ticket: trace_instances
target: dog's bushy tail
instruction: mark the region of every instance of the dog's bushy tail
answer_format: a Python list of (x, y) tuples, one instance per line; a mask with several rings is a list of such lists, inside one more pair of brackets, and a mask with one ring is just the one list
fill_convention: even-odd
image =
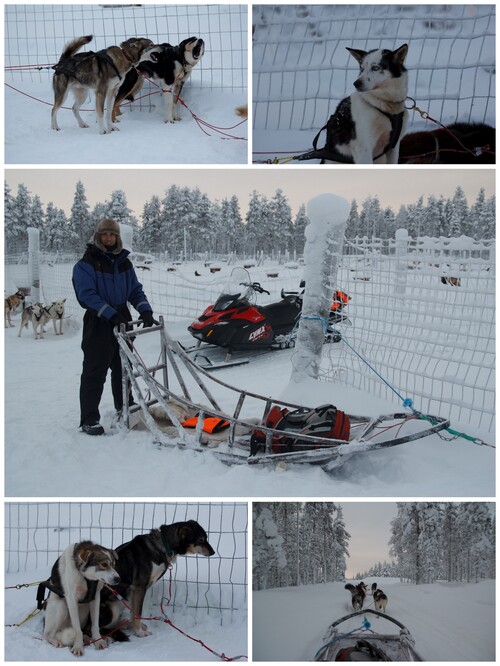
[(76, 52), (86, 44), (93, 40), (93, 35), (89, 35), (76, 38), (66, 44), (62, 53), (60, 60), (64, 60), (69, 58), (73, 56)]
[(355, 591), (355, 587), (351, 584), (349, 583), (345, 585), (345, 589), (349, 590), (349, 591), (353, 592)]

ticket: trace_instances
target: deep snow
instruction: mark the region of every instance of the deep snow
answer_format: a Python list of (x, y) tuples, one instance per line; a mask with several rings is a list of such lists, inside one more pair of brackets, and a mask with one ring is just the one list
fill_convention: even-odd
[[(418, 586), (392, 579), (378, 578), (377, 583), (388, 595), (387, 613), (404, 624), (415, 640), (415, 647), (425, 661), (495, 661), (495, 583), (491, 580), (468, 584), (440, 582)], [(352, 612), (349, 592), (344, 589), (344, 583), (331, 583), (323, 585), (313, 585), (253, 592), (253, 657), (255, 661), (310, 661), (323, 643), (323, 637), (332, 622)], [(374, 631), (383, 622), (376, 619), (372, 622)], [(367, 607), (374, 608), (369, 596)], [(372, 579), (365, 581), (370, 589)]]
[[(278, 497), (303, 496), (373, 497), (428, 496), (443, 497), (494, 496), (494, 450), (460, 439), (448, 442), (434, 435), (402, 446), (356, 456), (330, 475), (313, 466), (292, 466), (283, 472), (240, 465), (228, 467), (215, 459), (209, 450), (203, 453), (154, 446), (150, 432), (109, 430), (114, 415), (108, 379), (101, 404), (102, 422), (110, 436), (93, 438), (79, 432), (78, 391), (82, 360), (80, 317), (68, 318), (64, 336), (55, 337), (50, 327), (44, 340), (35, 340), (31, 331), (18, 338), (16, 328), (6, 329), (5, 342), (5, 492), (8, 497), (31, 496), (73, 497), (77, 496), (190, 497)], [(301, 404), (318, 405), (330, 402), (349, 412), (374, 415), (393, 412), (396, 405), (339, 384), (312, 381), (289, 383), (295, 349), (263, 354), (247, 365), (224, 369), (217, 375), (225, 382), (263, 394)], [(141, 356), (158, 360), (158, 338), (151, 335), (137, 339)], [(186, 330), (189, 320), (168, 325), (172, 336), (189, 344), (192, 340)]]

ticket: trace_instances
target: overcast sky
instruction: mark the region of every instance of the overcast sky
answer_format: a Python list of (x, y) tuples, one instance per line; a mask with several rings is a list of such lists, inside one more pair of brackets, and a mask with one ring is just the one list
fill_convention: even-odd
[(369, 502), (363, 501), (341, 503), (346, 527), (351, 536), (349, 547), (350, 556), (347, 562), (346, 578), (351, 578), (365, 571), (378, 562), (390, 561), (389, 551), (390, 523), (397, 513), (396, 502)]
[(70, 212), (77, 181), (83, 181), (91, 208), (97, 203), (109, 199), (112, 191), (119, 189), (125, 192), (129, 206), (137, 217), (141, 216), (144, 203), (155, 194), (161, 197), (171, 185), (198, 187), (213, 201), (237, 195), (244, 215), (253, 189), (270, 198), (280, 187), (287, 197), (295, 215), (300, 205), (316, 195), (331, 192), (345, 197), (349, 201), (356, 199), (359, 204), (370, 195), (378, 195), (383, 207), (392, 207), (396, 213), (402, 203), (413, 203), (421, 196), (437, 195), (452, 196), (457, 186), (461, 186), (470, 202), (474, 201), (481, 187), (485, 188), (487, 196), (494, 194), (495, 173), (493, 169), (442, 169), (434, 167), (427, 169), (406, 168), (384, 169), (310, 167), (306, 168), (256, 166), (246, 167), (193, 169), (189, 168), (120, 168), (12, 169), (6, 169), (6, 180), (15, 196), (19, 183), (25, 183), (32, 195), (38, 194), (45, 205), (51, 201), (58, 207)]

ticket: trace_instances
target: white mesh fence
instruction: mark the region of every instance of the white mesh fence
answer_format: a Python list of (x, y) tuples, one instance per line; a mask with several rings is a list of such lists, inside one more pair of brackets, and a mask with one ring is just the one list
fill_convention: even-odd
[[(353, 83), (358, 74), (358, 65), (345, 49), (349, 47), (366, 50), (381, 48), (395, 49), (405, 42), (410, 45), (406, 64), (409, 74), (409, 95), (433, 117), (444, 122), (495, 122), (495, 5), (342, 5), (321, 5), (256, 5), (253, 9), (253, 89), (254, 129), (259, 130), (308, 130), (322, 127), (340, 100), (354, 91)], [(416, 128), (424, 123), (417, 114), (410, 114), (410, 128)]]
[(198, 521), (207, 532), (209, 541), (216, 553), (211, 557), (179, 556), (172, 570), (172, 585), (168, 574), (148, 592), (147, 603), (157, 605), (164, 596), (170, 599), (169, 609), (195, 608), (205, 612), (220, 612), (222, 618), (232, 611), (245, 609), (247, 600), (247, 505), (243, 503), (110, 503), (5, 503), (5, 572), (22, 574), (20, 582), (25, 582), (26, 574), (35, 569), (39, 572), (45, 568), (48, 578), (53, 564), (69, 544), (89, 539), (104, 546), (114, 548), (140, 534), (145, 534), (161, 525), (193, 519)]
[[(342, 381), (377, 395), (389, 397), (400, 404), (397, 395), (371, 371), (365, 361), (371, 364), (397, 392), (413, 399), (415, 408), (425, 412), (447, 416), (491, 432), (494, 426), (495, 304), (494, 241), (477, 242), (463, 237), (459, 239), (411, 239), (402, 255), (396, 255), (396, 240), (358, 239), (345, 242), (343, 259), (338, 277), (338, 286), (352, 296), (346, 311), (354, 326), (345, 329), (346, 341), (364, 360), (360, 359), (345, 343), (325, 345), (321, 376), (328, 381)], [(259, 299), (260, 305), (280, 300), (281, 289), (297, 291), (303, 272), (302, 262), (238, 261), (233, 264), (214, 262), (207, 266), (202, 261), (172, 264), (157, 259), (150, 264), (136, 263), (136, 270), (155, 313), (165, 317), (166, 322), (184, 321), (188, 324), (216, 300), (234, 265), (247, 266), (252, 280), (259, 282), (271, 293)], [(67, 313), (80, 323), (83, 313), (76, 300), (71, 283), (72, 267), (79, 257), (55, 256), (42, 257), (40, 262), (41, 292), (43, 302), (66, 298)], [(9, 294), (28, 285), (27, 255), (6, 258), (6, 289)]]
[[(409, 242), (407, 247), (398, 257), (394, 241), (360, 241), (348, 243), (338, 283), (352, 298), (347, 311), (353, 325), (346, 330), (346, 344), (324, 346), (323, 378), (329, 381), (342, 381), (375, 395), (388, 397), (401, 406), (400, 396), (412, 399), (416, 409), (425, 413), (445, 416), (490, 432), (494, 432), (495, 400), (495, 289), (494, 242), (477, 242), (463, 238), (459, 239), (421, 239)], [(380, 374), (385, 382), (378, 378), (368, 364)]]
[[(243, 91), (247, 89), (247, 7), (243, 5), (171, 5), (100, 5), (96, 4), (22, 5), (5, 6), (5, 82), (47, 81), (50, 90), (53, 71), (50, 66), (57, 63), (65, 44), (75, 37), (90, 34), (95, 36), (87, 49), (96, 51), (121, 42), (131, 37), (147, 37), (156, 43), (166, 42), (175, 45), (184, 39), (193, 36), (202, 37), (206, 42), (205, 55), (192, 74), (197, 84), (214, 90)], [(143, 95), (156, 90), (146, 82)], [(150, 107), (150, 97), (140, 103)]]

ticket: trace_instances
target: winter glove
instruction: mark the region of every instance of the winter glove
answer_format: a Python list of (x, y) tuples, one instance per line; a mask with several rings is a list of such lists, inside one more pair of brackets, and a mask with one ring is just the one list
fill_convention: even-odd
[(153, 312), (151, 311), (143, 311), (139, 316), (139, 317), (143, 322), (143, 326), (144, 328), (151, 327), (154, 325), (159, 325), (159, 322), (153, 318)]
[(113, 329), (115, 326), (120, 329), (121, 324), (125, 324), (127, 327), (128, 321), (124, 314), (118, 312), (114, 315), (109, 320), (112, 325)]

